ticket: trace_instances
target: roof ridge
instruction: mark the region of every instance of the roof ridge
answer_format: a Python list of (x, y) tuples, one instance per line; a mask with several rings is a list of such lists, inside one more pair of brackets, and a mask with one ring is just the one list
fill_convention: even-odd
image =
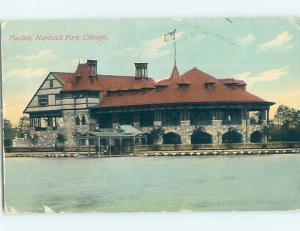
[(217, 81), (220, 82), (219, 79), (201, 70), (196, 67), (193, 67), (193, 68), (187, 71), (183, 74), (181, 75), (184, 79), (188, 73), (194, 71), (196, 71), (205, 75), (211, 78), (212, 78)]
[(50, 71), (50, 73), (57, 73), (70, 74), (76, 74), (73, 72), (69, 72), (55, 71)]

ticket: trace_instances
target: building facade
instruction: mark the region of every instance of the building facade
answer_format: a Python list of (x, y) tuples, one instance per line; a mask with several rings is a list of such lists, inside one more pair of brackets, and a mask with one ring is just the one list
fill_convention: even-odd
[(144, 135), (133, 142), (137, 145), (170, 144), (210, 144), (233, 143), (261, 143), (267, 141), (265, 131), (268, 124), (270, 106), (275, 103), (266, 101), (248, 92), (244, 81), (233, 79), (218, 79), (195, 68), (194, 68), (181, 75), (175, 65), (169, 77), (160, 81), (156, 81), (148, 76), (147, 63), (135, 63), (135, 76), (121, 76), (97, 74), (97, 60), (88, 60), (86, 64), (79, 64), (74, 73), (50, 72), (23, 112), (29, 114), (30, 120), (31, 132), (36, 138), (32, 145), (39, 146), (56, 146), (58, 134), (62, 134), (66, 137), (65, 146), (87, 145), (94, 142), (83, 136), (90, 132), (107, 132), (116, 130), (121, 125), (130, 125)]

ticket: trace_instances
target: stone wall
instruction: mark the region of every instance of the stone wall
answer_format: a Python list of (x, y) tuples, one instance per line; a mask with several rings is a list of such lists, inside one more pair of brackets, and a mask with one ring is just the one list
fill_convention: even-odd
[[(77, 145), (77, 138), (76, 134), (79, 133), (84, 133), (88, 131), (89, 131), (91, 120), (90, 114), (89, 110), (68, 110), (63, 112), (63, 131), (66, 135), (67, 137), (66, 146), (73, 146)], [(76, 117), (79, 116), (80, 120), (80, 125), (76, 125)], [(86, 123), (84, 126), (82, 123), (83, 114), (85, 117)]]
[[(46, 131), (35, 131), (34, 128), (31, 128), (31, 137), (29, 138), (30, 142), (26, 146), (49, 147), (54, 147), (56, 144), (57, 133), (61, 133), (66, 135), (66, 139), (65, 146), (77, 146), (77, 138), (76, 133), (84, 133), (89, 131), (91, 122), (96, 123), (91, 119), (89, 110), (63, 110), (63, 117), (57, 119), (57, 128), (58, 129), (54, 130), (49, 126)], [(82, 119), (83, 114), (86, 120), (86, 124), (84, 125), (81, 124), (79, 125), (76, 124), (76, 119), (77, 115)], [(18, 142), (16, 139), (15, 146), (19, 146), (25, 142)], [(36, 142), (32, 142), (33, 136), (37, 136)]]
[(47, 131), (34, 131), (33, 127), (31, 130), (31, 137), (29, 137), (29, 138), (31, 142), (29, 146), (36, 147), (55, 147), (57, 134), (61, 131), (59, 130), (53, 130), (49, 128), (48, 129)]
[[(150, 134), (153, 129), (161, 127), (164, 129), (164, 134), (171, 132), (180, 135), (182, 144), (191, 144), (191, 136), (195, 130), (200, 129), (205, 132), (211, 135), (212, 137), (213, 144), (222, 144), (222, 137), (227, 131), (234, 130), (241, 134), (243, 138), (243, 143), (250, 143), (250, 137), (253, 132), (258, 131), (262, 132), (263, 128), (266, 124), (256, 125), (251, 125), (248, 120), (243, 120), (241, 124), (224, 125), (221, 120), (213, 120), (211, 125), (198, 125), (200, 126), (190, 125), (190, 120), (180, 121), (180, 126), (163, 126), (161, 121), (155, 121), (154, 126), (150, 127), (140, 127), (140, 123), (134, 123), (134, 126), (143, 133), (148, 133)], [(86, 110), (63, 110), (63, 118), (58, 118), (57, 122), (58, 126), (57, 130), (53, 130), (49, 127), (47, 131), (33, 131), (32, 129), (32, 134), (36, 134), (38, 137), (38, 142), (35, 144), (31, 144), (34, 146), (55, 146), (56, 142), (56, 138), (58, 133), (62, 133), (66, 135), (67, 140), (66, 141), (65, 146), (74, 146), (78, 145), (76, 133), (84, 133), (90, 130), (91, 123), (96, 124), (95, 119), (91, 118), (89, 110), (85, 109)], [(78, 115), (81, 120), (84, 114), (86, 121), (85, 125), (79, 124), (81, 125), (76, 125), (76, 118)], [(158, 144), (162, 144), (163, 140), (162, 135), (158, 140)], [(119, 124), (115, 123), (113, 127), (117, 127)]]
[[(212, 135), (213, 144), (218, 144), (222, 143), (222, 136), (230, 130), (234, 130), (242, 135), (243, 139), (243, 143), (250, 143), (250, 137), (253, 132), (258, 131), (262, 132), (265, 124), (259, 125), (250, 125), (249, 120), (243, 120), (241, 124), (224, 125), (221, 120), (213, 120), (211, 125), (201, 125), (197, 126), (193, 125), (190, 125), (190, 121), (181, 121), (180, 126), (161, 126), (165, 130), (165, 134), (171, 132), (175, 133), (181, 136), (182, 144), (191, 144), (191, 137), (194, 131), (201, 128), (202, 131)], [(153, 127), (143, 127), (138, 129), (144, 133), (149, 133), (149, 135), (154, 128), (160, 127), (161, 124), (157, 120)], [(163, 141), (161, 138), (159, 143)]]

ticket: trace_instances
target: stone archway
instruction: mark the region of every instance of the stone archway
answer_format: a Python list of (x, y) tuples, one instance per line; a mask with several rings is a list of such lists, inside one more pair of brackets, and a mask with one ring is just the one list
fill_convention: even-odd
[(243, 138), (242, 134), (241, 134), (236, 131), (229, 131), (225, 133), (224, 133), (222, 137), (222, 143), (241, 143), (243, 142)]
[(256, 131), (252, 133), (250, 137), (250, 142), (253, 143), (262, 143), (263, 141), (263, 133), (259, 131)]
[(191, 136), (191, 144), (211, 144), (213, 142), (212, 137), (213, 136), (208, 133), (204, 132), (201, 130), (195, 130)]
[(182, 137), (178, 134), (171, 132), (164, 134), (163, 137), (163, 144), (180, 144), (182, 143), (181, 138)]

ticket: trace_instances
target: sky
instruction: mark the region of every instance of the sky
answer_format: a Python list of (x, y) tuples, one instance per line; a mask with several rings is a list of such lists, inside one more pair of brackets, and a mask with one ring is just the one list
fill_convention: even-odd
[[(43, 21), (11, 21), (2, 24), (3, 91), (4, 117), (16, 124), (26, 106), (47, 75), (51, 71), (74, 72), (79, 62), (83, 62), (88, 59), (98, 59), (98, 74), (134, 75), (134, 62), (148, 62), (148, 70), (149, 76), (157, 80), (169, 77), (174, 64), (174, 51), (172, 42), (164, 42), (163, 35), (176, 29), (177, 66), (181, 74), (195, 67), (217, 78), (235, 78), (247, 81), (247, 90), (256, 95), (268, 101), (277, 102), (271, 109), (271, 118), (280, 103), (300, 110), (300, 18), (234, 18), (188, 19), (174, 18), (172, 19), (126, 19)], [(50, 36), (62, 36), (63, 40), (40, 40), (36, 38)], [(20, 40), (21, 36), (28, 38), (32, 40)]]

